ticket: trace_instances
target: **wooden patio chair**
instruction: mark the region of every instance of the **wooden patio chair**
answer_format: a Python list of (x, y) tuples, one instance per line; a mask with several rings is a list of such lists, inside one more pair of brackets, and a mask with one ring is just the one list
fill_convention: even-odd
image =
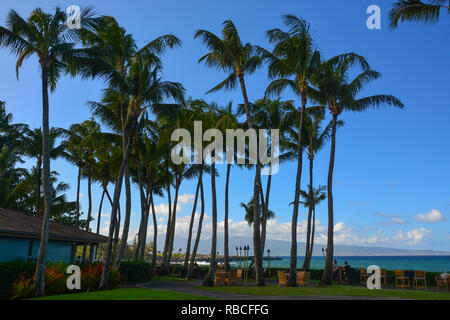
[(426, 275), (425, 271), (415, 271), (415, 274), (413, 279), (414, 283), (414, 287), (417, 291), (418, 288), (427, 290), (426, 289), (427, 287), (426, 279)]
[(216, 272), (215, 275), (214, 284), (215, 286), (219, 286), (226, 285), (226, 277), (224, 272)]
[(285, 286), (283, 287), (287, 287), (287, 278), (284, 272), (283, 271), (279, 271), (277, 272), (278, 280), (278, 287)]
[(296, 282), (297, 280), (297, 285), (300, 285), (305, 286), (309, 284), (310, 278), (311, 273), (310, 272), (306, 272), (300, 271), (302, 272), (297, 272), (297, 277)]
[(440, 277), (440, 275), (436, 276), (435, 275), (436, 285), (436, 291), (439, 292), (441, 288), (446, 288), (447, 291), (449, 291), (449, 281), (448, 279), (444, 279)]
[(361, 286), (366, 286), (367, 284), (367, 272), (365, 268), (360, 268), (359, 270), (360, 278), (360, 282)]
[(241, 283), (242, 281), (243, 273), (243, 269), (237, 269), (237, 272), (236, 277), (237, 283)]
[(237, 270), (235, 269), (230, 269), (229, 274), (229, 275), (226, 279), (226, 283), (229, 287), (231, 285), (236, 285), (237, 283)]
[[(396, 288), (409, 288), (410, 286), (410, 280), (408, 276), (406, 276), (404, 271), (402, 270), (396, 270), (394, 271), (395, 275), (395, 284)], [(408, 282), (407, 283), (407, 284), (404, 283)]]

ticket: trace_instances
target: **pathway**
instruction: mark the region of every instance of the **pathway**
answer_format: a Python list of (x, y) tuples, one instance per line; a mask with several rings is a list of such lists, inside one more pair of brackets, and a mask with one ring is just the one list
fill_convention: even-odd
[(194, 281), (156, 281), (140, 285), (142, 287), (153, 289), (165, 290), (184, 293), (204, 296), (213, 298), (219, 300), (402, 300), (397, 298), (352, 296), (337, 296), (311, 295), (299, 296), (301, 295), (293, 296), (282, 296), (276, 295), (272, 296), (268, 295), (250, 295), (230, 293), (212, 291), (195, 288), (196, 287), (201, 286), (202, 280), (196, 280)]

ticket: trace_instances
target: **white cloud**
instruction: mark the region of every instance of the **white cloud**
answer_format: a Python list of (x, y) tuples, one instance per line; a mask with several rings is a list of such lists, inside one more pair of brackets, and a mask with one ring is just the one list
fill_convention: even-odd
[(178, 201), (182, 204), (184, 204), (193, 203), (195, 195), (193, 194), (183, 194), (178, 196)]
[(388, 220), (378, 224), (382, 225), (399, 224), (406, 224), (407, 222), (406, 220), (401, 218), (394, 214), (386, 214), (381, 212), (377, 212), (373, 215), (377, 216), (382, 217), (387, 219)]
[[(164, 203), (161, 203), (155, 206), (155, 213), (158, 215), (168, 216), (169, 208), (168, 204)], [(177, 203), (177, 213), (181, 211), (182, 207), (183, 206), (179, 203)]]
[(391, 221), (396, 224), (405, 224), (406, 222), (406, 220), (400, 218), (394, 217), (393, 217)]
[(401, 230), (400, 229), (394, 237), (394, 240), (400, 241), (404, 241), (409, 244), (411, 245), (415, 245), (420, 243), (423, 239), (425, 237), (431, 233), (432, 233), (432, 230), (423, 228), (417, 228), (419, 229), (415, 229), (407, 231), (406, 234)]
[(443, 221), (445, 220), (445, 218), (440, 211), (436, 209), (432, 209), (432, 210), (425, 214), (419, 213), (416, 216), (415, 214), (415, 219), (422, 222), (427, 223), (431, 223)]

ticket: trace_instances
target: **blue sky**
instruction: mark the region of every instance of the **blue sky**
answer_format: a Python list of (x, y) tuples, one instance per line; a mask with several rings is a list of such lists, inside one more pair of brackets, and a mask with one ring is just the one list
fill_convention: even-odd
[[(196, 62), (206, 52), (199, 40), (193, 40), (193, 34), (198, 29), (206, 29), (219, 34), (223, 20), (231, 19), (236, 25), (243, 41), (271, 49), (265, 38), (265, 31), (278, 27), (283, 28), (280, 15), (290, 13), (303, 17), (310, 22), (314, 38), (326, 58), (345, 52), (355, 52), (366, 57), (373, 68), (383, 75), (382, 79), (370, 84), (362, 94), (368, 95), (378, 93), (395, 95), (406, 105), (404, 110), (385, 109), (356, 114), (343, 114), (345, 126), (338, 131), (334, 190), (336, 243), (441, 250), (450, 250), (450, 172), (449, 168), (450, 138), (448, 89), (450, 82), (449, 36), (450, 16), (443, 11), (439, 23), (434, 25), (403, 24), (396, 30), (389, 29), (387, 19), (392, 1), (366, 0), (337, 2), (332, 0), (314, 1), (266, 0), (192, 1), (81, 1), (19, 1), (3, 0), (0, 5), (0, 24), (4, 25), (8, 10), (13, 8), (25, 17), (38, 5), (47, 11), (58, 5), (64, 8), (71, 4), (82, 6), (91, 5), (101, 14), (113, 15), (141, 45), (163, 34), (173, 33), (183, 41), (182, 47), (171, 51), (164, 57), (164, 77), (168, 80), (181, 82), (191, 97), (226, 103), (231, 100), (236, 104), (242, 101), (240, 90), (205, 95), (206, 91), (223, 79), (224, 75)], [(40, 126), (42, 117), (41, 92), (38, 64), (32, 59), (23, 64), (18, 82), (15, 75), (15, 58), (6, 50), (0, 50), (0, 99), (6, 101), (8, 111), (13, 113), (15, 121), (27, 123), (32, 127)], [(98, 100), (103, 84), (98, 81), (85, 81), (63, 77), (50, 99), (52, 125), (66, 128), (72, 124), (84, 121), (91, 116), (86, 101)], [(274, 175), (270, 203), (277, 218), (269, 224), (268, 238), (289, 240), (290, 220), (296, 167), (293, 162), (281, 166), (279, 174)], [(245, 224), (239, 202), (246, 202), (251, 198), (253, 173), (236, 168), (231, 171), (230, 200), (231, 235), (250, 235), (251, 231)], [(191, 195), (195, 192), (193, 180), (182, 184), (180, 193), (184, 195), (177, 228), (177, 235), (184, 235), (192, 206)], [(264, 68), (247, 78), (249, 100), (261, 98), (269, 81)], [(76, 170), (63, 160), (52, 161), (52, 169), (60, 172), (60, 178), (72, 186), (68, 197), (76, 199)], [(328, 167), (329, 149), (328, 145), (316, 158), (314, 181), (325, 186)], [(382, 21), (381, 30), (368, 30), (366, 26), (366, 8), (373, 3), (381, 7)], [(325, 242), (327, 211), (325, 203), (317, 208), (318, 228), (318, 242)], [(139, 199), (136, 189), (133, 189), (133, 212), (130, 237), (134, 237), (139, 223)], [(223, 222), (224, 184), (224, 168), (221, 168), (221, 175), (217, 182), (219, 221)], [(165, 199), (157, 199), (161, 229), (163, 233)], [(82, 181), (82, 209), (87, 212), (87, 181)], [(304, 238), (305, 212), (299, 218), (299, 239)], [(94, 189), (94, 214), (97, 213), (100, 191), (97, 185)], [(207, 214), (211, 213), (209, 180), (206, 186)], [(107, 221), (110, 208), (105, 205), (103, 221)], [(289, 92), (285, 92), (282, 99), (297, 99)], [(308, 178), (306, 166), (303, 176), (303, 188)], [(209, 238), (209, 227), (207, 219), (204, 237)], [(102, 228), (106, 231), (107, 225), (102, 222)]]

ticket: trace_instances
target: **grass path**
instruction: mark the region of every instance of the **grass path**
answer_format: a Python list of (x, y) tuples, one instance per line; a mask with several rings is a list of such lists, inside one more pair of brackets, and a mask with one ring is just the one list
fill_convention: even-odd
[(191, 294), (171, 291), (142, 288), (128, 288), (126, 289), (119, 289), (111, 290), (80, 293), (51, 296), (42, 297), (30, 299), (31, 300), (214, 300), (213, 298)]
[(435, 292), (415, 290), (386, 289), (376, 290), (370, 290), (363, 287), (335, 285), (326, 287), (317, 287), (279, 288), (273, 285), (269, 285), (265, 287), (243, 287), (239, 286), (231, 287), (197, 287), (195, 288), (204, 291), (221, 292), (231, 294), (239, 294), (261, 296), (261, 295), (276, 296), (336, 296), (385, 298), (409, 299), (430, 300), (450, 300), (450, 293), (446, 292)]

